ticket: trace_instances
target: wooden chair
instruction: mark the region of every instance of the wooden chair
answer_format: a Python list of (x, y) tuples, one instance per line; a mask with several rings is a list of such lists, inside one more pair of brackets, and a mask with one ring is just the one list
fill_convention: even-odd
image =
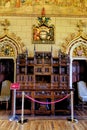
[(6, 80), (2, 82), (2, 85), (0, 99), (0, 103), (3, 104), (1, 103), (6, 103), (6, 111), (8, 108), (8, 103), (10, 99), (10, 88), (11, 82), (8, 80)]
[(77, 83), (78, 91), (78, 97), (82, 104), (82, 108), (86, 107), (84, 106), (86, 102), (87, 104), (87, 87), (86, 82), (82, 81), (80, 81)]

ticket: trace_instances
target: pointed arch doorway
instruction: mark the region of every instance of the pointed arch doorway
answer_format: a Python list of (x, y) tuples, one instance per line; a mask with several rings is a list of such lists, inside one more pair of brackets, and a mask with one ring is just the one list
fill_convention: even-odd
[(16, 82), (16, 59), (18, 54), (23, 53), (24, 49), (25, 48), (23, 43), (21, 42), (20, 37), (19, 39), (16, 35), (7, 33), (8, 32), (4, 32), (4, 33), (0, 38), (0, 74), (4, 74), (4, 78), (3, 76), (4, 79), (1, 80), (3, 80), (7, 78), (12, 82)]
[(87, 81), (87, 77), (86, 79), (87, 75), (87, 39), (85, 39), (81, 36), (78, 37), (78, 38), (74, 40), (70, 43), (69, 50), (68, 49), (70, 56), (70, 87), (73, 88), (74, 86), (74, 100), (75, 98), (74, 103), (74, 105), (77, 106), (79, 102), (78, 101), (78, 93), (77, 82), (81, 80), (85, 81), (86, 83)]
[(84, 38), (80, 36), (81, 37), (79, 37), (71, 42), (70, 44), (69, 51), (68, 49), (70, 56), (70, 85), (72, 89), (72, 85), (74, 82), (78, 82), (79, 80), (83, 80), (87, 82), (86, 75), (87, 77), (87, 72), (86, 74), (87, 70), (87, 39), (84, 39)]
[(3, 77), (1, 80), (3, 81), (4, 80), (11, 80), (9, 81), (14, 82), (14, 60), (11, 58), (3, 58), (1, 59), (0, 60), (0, 74), (4, 76)]
[[(0, 86), (1, 86), (3, 81), (6, 80), (10, 80), (12, 82), (16, 82), (16, 61), (17, 55), (24, 52), (25, 45), (24, 47), (24, 45), (21, 41), (21, 39), (14, 34), (13, 33), (11, 34), (6, 31), (4, 33), (0, 38)], [(12, 100), (12, 92), (11, 94), (11, 102)], [(10, 102), (11, 103), (10, 106), (11, 108), (11, 105), (14, 105)]]
[(71, 39), (67, 40), (68, 41), (64, 44), (62, 46), (61, 50), (70, 56), (70, 88), (72, 88), (72, 84), (77, 81), (78, 81), (83, 77), (84, 79), (87, 71), (86, 69), (87, 67), (86, 68), (87, 64), (87, 38), (83, 36), (81, 35), (83, 34), (79, 34), (79, 35), (76, 36), (76, 34), (73, 38), (72, 36)]

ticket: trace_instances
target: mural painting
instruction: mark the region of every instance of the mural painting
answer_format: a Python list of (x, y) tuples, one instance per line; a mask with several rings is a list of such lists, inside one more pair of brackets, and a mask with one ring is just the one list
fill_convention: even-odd
[(55, 15), (56, 14), (67, 15), (71, 14), (72, 15), (87, 15), (87, 0), (65, 0), (67, 1), (61, 0), (0, 0), (0, 13), (3, 14), (4, 14), (5, 11), (6, 15), (8, 13), (10, 14), (11, 12), (11, 14), (15, 12), (15, 16), (16, 14), (25, 14), (27, 11), (27, 14), (40, 14), (41, 8), (43, 8), (43, 6), (46, 10), (47, 14), (51, 14)]

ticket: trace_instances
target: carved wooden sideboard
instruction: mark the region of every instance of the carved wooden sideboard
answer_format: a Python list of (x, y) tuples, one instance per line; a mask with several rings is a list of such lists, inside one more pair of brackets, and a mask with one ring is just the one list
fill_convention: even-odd
[[(16, 80), (19, 84), (20, 82), (20, 90), (17, 90), (16, 95), (16, 113), (20, 114), (21, 112), (22, 90), (23, 92), (24, 90), (25, 95), (29, 96), (33, 99), (42, 102), (47, 102), (45, 103), (52, 102), (59, 100), (63, 98), (68, 94), (70, 93), (69, 80), (69, 56), (61, 52), (58, 53), (58, 57), (54, 57), (52, 56), (52, 52), (39, 52), (39, 51), (34, 53), (34, 57), (28, 57), (27, 53), (18, 55), (17, 59), (16, 68)], [(57, 103), (47, 104), (42, 104), (32, 101), (25, 96), (24, 109), (24, 113), (27, 114), (49, 114), (55, 114), (59, 112), (57, 111), (68, 111), (69, 101), (70, 97), (62, 101)], [(12, 107), (13, 109), (13, 104)]]

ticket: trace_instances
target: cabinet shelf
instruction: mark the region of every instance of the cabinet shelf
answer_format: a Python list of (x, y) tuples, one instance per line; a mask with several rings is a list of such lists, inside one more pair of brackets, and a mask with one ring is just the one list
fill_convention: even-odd
[[(67, 56), (63, 54), (63, 57), (61, 53), (59, 56), (60, 57), (52, 57), (52, 52), (34, 52), (34, 57), (28, 57), (26, 54), (24, 57), (24, 54), (21, 58), (19, 55), (17, 59), (16, 70), (16, 81), (20, 83), (20, 91), (17, 90), (17, 98), (20, 99), (21, 99), (22, 94), (21, 96), (22, 91), (25, 91), (26, 94), (30, 96), (34, 99), (38, 99), (40, 101), (45, 101), (50, 102), (48, 101), (53, 101), (57, 98), (58, 99), (59, 97), (63, 97), (63, 93), (56, 92), (59, 90), (62, 91), (62, 90), (69, 89), (69, 60), (67, 60)], [(30, 104), (29, 112), (28, 110), (29, 109), (24, 108), (25, 112), (28, 112), (31, 114), (55, 114), (56, 111), (57, 113), (57, 108), (55, 105), (56, 104), (48, 105), (48, 109), (46, 105), (44, 105), (38, 104), (34, 102), (27, 102), (28, 106)], [(20, 107), (15, 111), (19, 113), (19, 109), (21, 113)], [(56, 107), (56, 109), (54, 108)]]

